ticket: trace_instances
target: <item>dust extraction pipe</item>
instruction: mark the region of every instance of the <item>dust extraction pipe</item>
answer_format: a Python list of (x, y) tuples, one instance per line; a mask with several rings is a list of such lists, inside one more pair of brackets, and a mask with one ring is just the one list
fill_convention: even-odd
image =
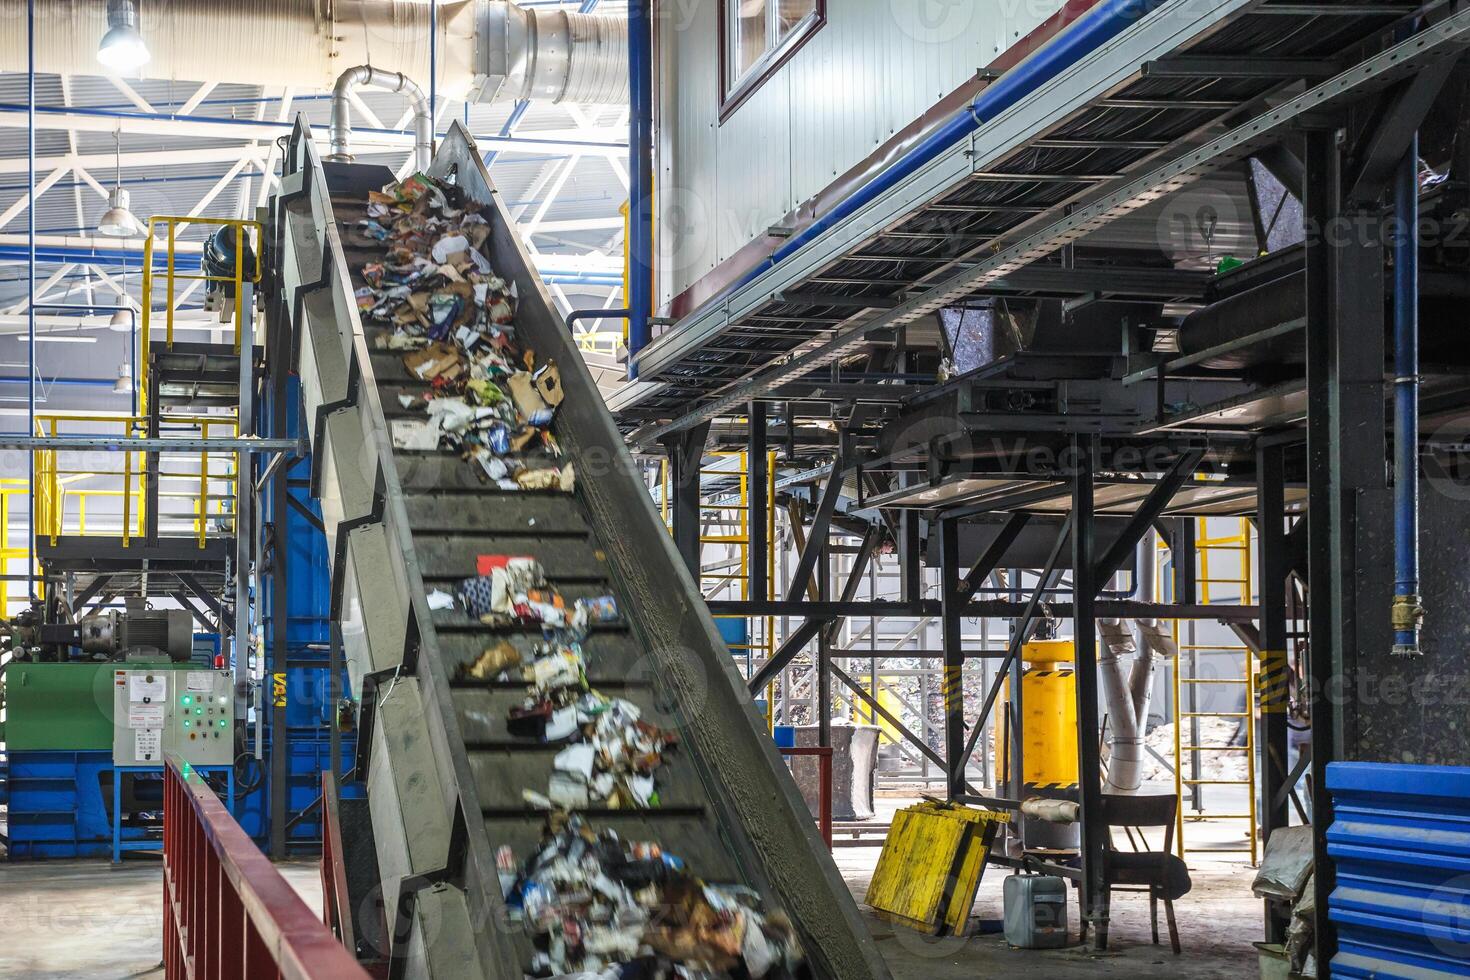
[[(168, 5), (141, 4), (139, 25), (153, 57), (142, 70), (145, 77), (330, 91), (346, 65), (383, 64), (415, 80), (431, 78), (430, 35), (434, 32), (439, 96), (481, 102), (520, 98), (589, 104), (628, 104), (627, 24), (624, 18), (548, 9), (523, 9), (505, 0), (440, 0), (436, 20), (429, 0), (192, 0)], [(107, 30), (106, 4), (58, 0), (35, 0), (37, 72), (94, 75), (104, 71), (95, 58), (96, 44)], [(0, 70), (27, 70), (26, 31), (0, 30)], [(27, 0), (0, 0), (0, 15), (8, 24), (25, 23)]]
[(355, 88), (369, 86), (406, 94), (413, 103), (415, 143), (415, 170), (421, 172), (428, 170), (432, 158), (434, 146), (433, 119), (429, 99), (420, 87), (400, 72), (391, 72), (365, 65), (347, 69), (338, 78), (333, 89), (330, 128), (331, 153), (325, 159), (347, 162), (353, 159), (350, 149), (351, 119), (350, 94)]

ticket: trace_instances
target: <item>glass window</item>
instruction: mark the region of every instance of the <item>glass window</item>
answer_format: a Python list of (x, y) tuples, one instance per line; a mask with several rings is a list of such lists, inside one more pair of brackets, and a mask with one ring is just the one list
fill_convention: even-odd
[(817, 14), (817, 0), (774, 0), (777, 8), (778, 39), (784, 40), (808, 18)]
[(732, 64), (735, 80), (745, 77), (767, 53), (770, 40), (768, 8), (767, 0), (733, 0), (728, 5), (731, 12)]
[(752, 92), (793, 52), (825, 22), (825, 0), (722, 0), (722, 119)]

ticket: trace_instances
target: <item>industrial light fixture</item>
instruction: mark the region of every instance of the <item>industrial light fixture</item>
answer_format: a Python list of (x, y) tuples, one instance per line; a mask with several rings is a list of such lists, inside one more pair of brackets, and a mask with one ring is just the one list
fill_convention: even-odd
[(151, 55), (139, 29), (139, 19), (138, 10), (134, 0), (109, 0), (107, 7), (107, 17), (108, 29), (101, 40), (97, 53), (97, 60), (105, 67), (116, 73), (128, 73), (136, 70), (149, 62)]
[(115, 332), (128, 332), (132, 330), (133, 324), (133, 317), (128, 310), (120, 309), (113, 313), (108, 323), (108, 330)]
[(130, 196), (128, 191), (120, 187), (116, 187), (109, 192), (107, 210), (99, 222), (98, 233), (105, 236), (123, 238), (138, 237), (140, 233), (139, 223), (130, 210)]
[(130, 193), (121, 186), (120, 171), (120, 129), (115, 134), (115, 185), (108, 195), (108, 208), (99, 222), (98, 233), (106, 237), (123, 238), (139, 237), (142, 233), (141, 224), (130, 210)]
[(127, 362), (123, 362), (119, 365), (117, 378), (113, 390), (114, 393), (125, 394), (131, 393), (133, 389), (133, 379), (131, 367)]

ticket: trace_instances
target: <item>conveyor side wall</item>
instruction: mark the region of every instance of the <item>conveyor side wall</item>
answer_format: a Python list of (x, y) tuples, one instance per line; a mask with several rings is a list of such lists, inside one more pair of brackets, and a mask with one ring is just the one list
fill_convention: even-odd
[[(404, 952), (429, 975), (482, 975), (511, 980), (522, 975), (513, 935), (502, 928), (504, 917), (490, 837), (476, 790), (501, 792), (466, 748), (419, 563), (440, 561), (438, 553), (416, 554), (400, 478), (381, 404), (325, 177), (303, 120), (292, 139), (277, 219), (282, 313), (293, 323), (317, 468), (315, 477), (334, 560), (334, 584), (354, 692), (364, 703), (370, 794), (385, 891), (413, 896), (405, 907)], [(517, 286), (517, 334), (542, 362), (556, 360), (566, 395), (555, 422), (555, 435), (577, 470), (577, 496), (602, 547), (610, 579), (616, 581), (643, 672), (655, 679), (698, 775), (689, 791), (703, 794), (710, 847), (730, 854), (748, 883), (792, 916), (817, 976), (859, 980), (889, 976), (788, 772), (768, 738), (697, 589), (678, 557), (619, 433), (498, 198), (472, 139), (455, 123), (435, 157), (431, 173), (454, 179), (483, 209), (493, 229), (487, 248), (494, 269)], [(411, 467), (416, 507), (437, 461), (425, 460)]]

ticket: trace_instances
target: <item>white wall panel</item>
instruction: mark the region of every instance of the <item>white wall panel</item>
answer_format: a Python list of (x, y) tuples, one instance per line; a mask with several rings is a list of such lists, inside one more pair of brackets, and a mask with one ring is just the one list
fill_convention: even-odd
[[(660, 193), (676, 189), (666, 200), (680, 211), (682, 233), (669, 232), (659, 284), (660, 303), (665, 303), (857, 163), (1063, 6), (1059, 0), (828, 0), (827, 25), (721, 125), (719, 118), (717, 0), (665, 0), (660, 5), (661, 112), (659, 150)], [(687, 227), (694, 220), (714, 221), (712, 232)], [(661, 229), (670, 219), (661, 213)]]

